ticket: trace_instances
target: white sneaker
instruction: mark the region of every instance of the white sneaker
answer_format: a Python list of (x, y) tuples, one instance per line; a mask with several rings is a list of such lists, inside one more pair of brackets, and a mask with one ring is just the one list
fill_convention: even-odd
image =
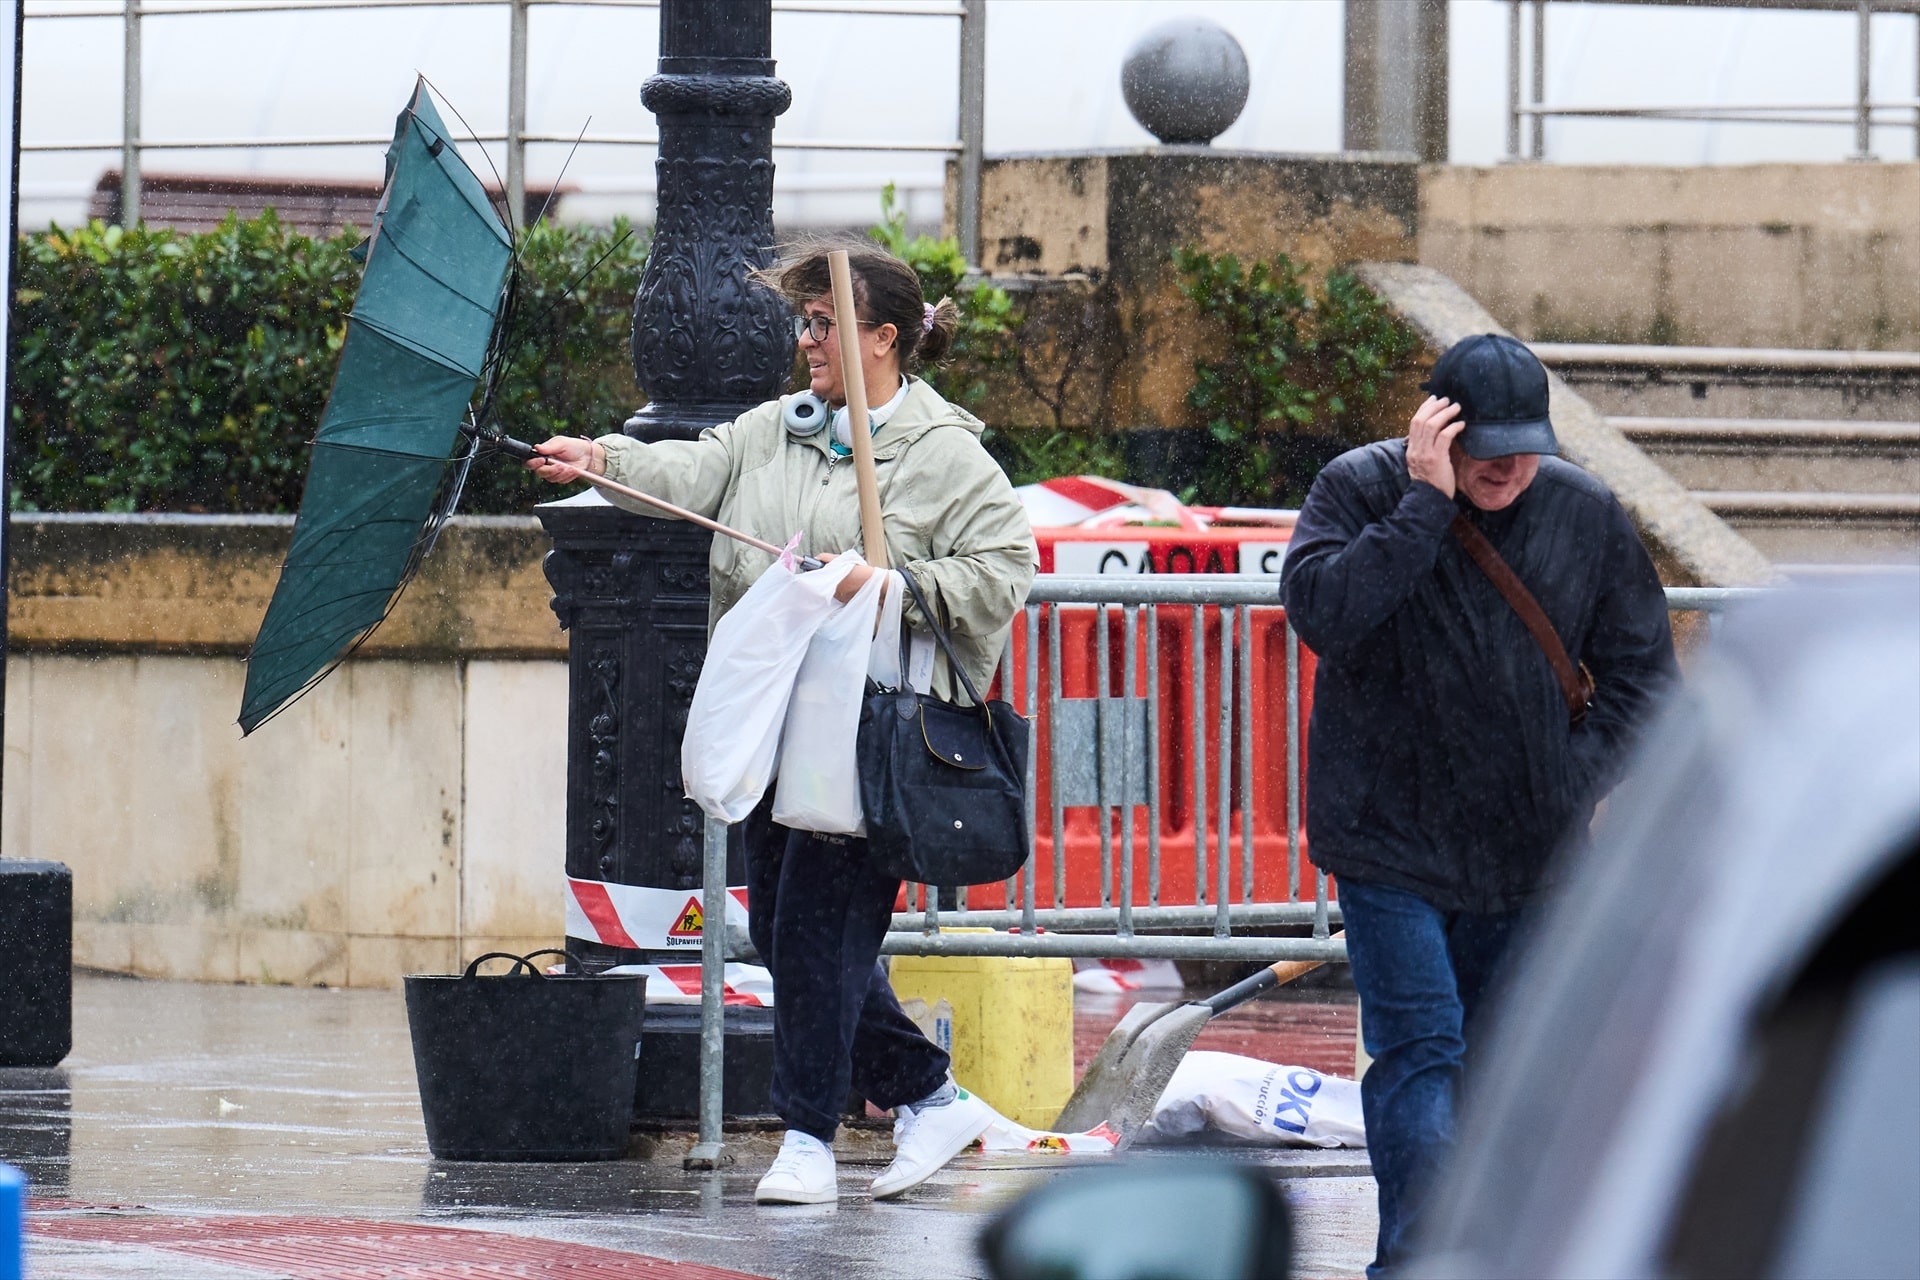
[(781, 1148), (769, 1170), (756, 1186), (755, 1201), (761, 1204), (812, 1204), (831, 1203), (837, 1201), (837, 1169), (832, 1149), (812, 1135), (788, 1129)]
[(906, 1106), (897, 1108), (894, 1129), (895, 1159), (872, 1183), (872, 1194), (876, 1200), (896, 1196), (923, 1182), (981, 1136), (991, 1124), (997, 1114), (986, 1103), (960, 1088), (955, 1099), (944, 1106), (918, 1109)]

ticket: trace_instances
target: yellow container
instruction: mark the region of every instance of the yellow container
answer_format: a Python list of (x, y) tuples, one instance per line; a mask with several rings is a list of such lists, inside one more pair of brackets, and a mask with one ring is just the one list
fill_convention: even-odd
[[(1037, 958), (901, 955), (890, 958), (891, 984), (901, 1001), (921, 999), (931, 1008), (944, 999), (952, 1009), (952, 1067), (957, 1082), (1013, 1121), (1032, 1128), (1049, 1128), (1074, 1089), (1072, 962), (1064, 958)], [(985, 929), (950, 929), (945, 932), (992, 932)]]

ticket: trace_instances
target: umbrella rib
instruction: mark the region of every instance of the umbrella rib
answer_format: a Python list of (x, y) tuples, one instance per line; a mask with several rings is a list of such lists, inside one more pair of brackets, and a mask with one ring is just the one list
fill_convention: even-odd
[(414, 338), (375, 320), (355, 309), (347, 317), (349, 323), (361, 325), (382, 337), (450, 371), (479, 380), (480, 374), (454, 361), (442, 353), (427, 347)]
[[(449, 465), (453, 460), (451, 454), (443, 459), (438, 454), (416, 453), (374, 445), (340, 442), (320, 435), (312, 442), (315, 449), (323, 447), (344, 452), (351, 452), (381, 457), (404, 460), (415, 463), (428, 462), (439, 462)], [(460, 427), (456, 422), (452, 429), (457, 437)], [(450, 438), (449, 445), (457, 442)]]
[(393, 251), (416, 268), (424, 275), (456, 298), (490, 317), (493, 313), (493, 307), (485, 302), (470, 296), (459, 286), (437, 274), (429, 266), (406, 251), (403, 240), (397, 239), (390, 229), (383, 242), (394, 245)]
[[(510, 241), (513, 230), (513, 219), (521, 212), (510, 209), (505, 199), (507, 184), (501, 176), (485, 146), (480, 144), (477, 134), (448, 96), (438, 89), (436, 85), (422, 73), (419, 78), (455, 117), (467, 131), (470, 139), (480, 150), (480, 154), (487, 164), (495, 179), (497, 185), (502, 194), (501, 208), (505, 210), (507, 215), (505, 219)], [(415, 123), (423, 132), (431, 133), (443, 143), (450, 143), (452, 139), (442, 137), (421, 119), (416, 111), (410, 113)], [(493, 203), (492, 198), (488, 197), (488, 204), (491, 209)]]

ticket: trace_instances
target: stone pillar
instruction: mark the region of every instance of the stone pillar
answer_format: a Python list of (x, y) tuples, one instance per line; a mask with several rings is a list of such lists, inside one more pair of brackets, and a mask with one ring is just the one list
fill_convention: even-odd
[[(633, 354), (636, 377), (650, 402), (624, 425), (627, 434), (650, 441), (687, 439), (778, 394), (790, 372), (794, 347), (782, 300), (749, 282), (748, 272), (773, 260), (771, 132), (791, 93), (773, 74), (770, 0), (662, 0), (659, 68), (640, 93), (659, 121), (658, 198), (654, 239), (634, 302)], [(560, 623), (571, 631), (566, 872), (572, 880), (603, 882), (595, 902), (648, 905), (670, 918), (701, 886), (703, 817), (682, 795), (679, 751), (687, 710), (705, 653), (710, 535), (689, 525), (633, 515), (586, 495), (538, 509), (555, 545), (545, 565)], [(698, 936), (673, 936), (665, 929), (627, 928), (629, 945), (580, 937), (571, 926), (569, 943), (594, 969), (613, 963), (697, 960)], [(729, 881), (741, 884), (737, 860)]]
[(1345, 74), (1343, 148), (1348, 151), (1414, 153), (1424, 162), (1443, 163), (1448, 159), (1448, 0), (1345, 0)]

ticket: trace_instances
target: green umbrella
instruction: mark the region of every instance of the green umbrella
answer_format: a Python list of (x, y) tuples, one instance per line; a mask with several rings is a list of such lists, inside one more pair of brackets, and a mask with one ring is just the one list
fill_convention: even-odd
[(497, 378), (502, 344), (496, 338), (509, 293), (513, 240), (479, 181), (459, 156), (421, 81), (399, 117), (387, 160), (387, 184), (366, 245), (366, 265), (335, 379), (312, 449), (308, 478), (288, 557), (248, 660), (240, 726), (249, 733), (317, 683), (360, 644), (386, 616), (452, 508), (477, 443), (468, 412), (477, 388)]

